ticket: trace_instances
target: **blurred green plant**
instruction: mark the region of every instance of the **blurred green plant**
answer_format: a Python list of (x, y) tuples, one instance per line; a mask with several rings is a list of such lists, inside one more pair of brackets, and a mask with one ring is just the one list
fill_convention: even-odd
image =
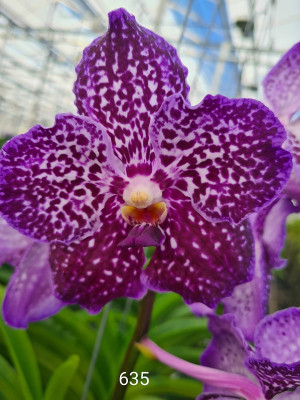
[(285, 268), (273, 272), (274, 277), (271, 288), (271, 293), (269, 305), (270, 305), (270, 312), (275, 312), (275, 311), (293, 306), (300, 306), (300, 293), (299, 289), (300, 285), (300, 220), (298, 215), (292, 215), (289, 219), (287, 225), (287, 235), (284, 248), (281, 255), (284, 258), (288, 260)]
[[(15, 330), (7, 326), (1, 320), (0, 343), (0, 400), (77, 400), (81, 398), (100, 321), (103, 314), (91, 315), (75, 306), (67, 307), (55, 316), (44, 321), (31, 324), (28, 330)], [(193, 362), (198, 363), (201, 350), (205, 347), (210, 337), (205, 320), (195, 317), (177, 294), (166, 293), (157, 295), (154, 306), (153, 315), (148, 336), (169, 352)], [(136, 322), (137, 302), (129, 300), (130, 308), (125, 299), (116, 299), (109, 312), (100, 348), (87, 397), (88, 400), (109, 400), (116, 380), (119, 379), (118, 373)], [(149, 372), (149, 384), (145, 386), (139, 384), (135, 386), (129, 385), (126, 396), (127, 400), (179, 399), (183, 400), (194, 399), (201, 391), (201, 384), (179, 374), (155, 361), (140, 357), (134, 370), (139, 374), (144, 371)], [(0, 269), (0, 281), (5, 282), (8, 276), (9, 268)], [(1, 298), (4, 293), (5, 286), (1, 286)]]
[[(13, 330), (0, 321), (0, 400), (80, 400), (85, 385), (99, 325), (103, 317), (102, 312), (97, 315), (90, 315), (85, 311), (76, 306), (69, 306), (53, 317), (43, 321), (30, 324), (29, 330)], [(210, 338), (205, 319), (195, 317), (179, 296), (173, 293), (156, 294), (149, 333), (149, 337), (162, 348), (175, 355), (194, 363), (198, 363), (200, 354), (206, 347)], [(105, 326), (100, 349), (95, 365), (87, 396), (87, 400), (110, 400), (115, 383), (119, 378), (119, 370), (136, 323), (138, 302), (128, 299), (116, 299), (112, 303)], [(140, 382), (135, 386), (129, 384), (125, 400), (184, 400), (195, 399), (202, 389), (201, 383), (180, 374), (154, 360), (148, 359), (141, 355), (134, 369), (141, 376), (141, 372), (148, 372), (149, 384), (144, 386)], [(282, 256), (289, 259), (287, 268), (276, 272), (276, 284), (288, 285), (288, 292), (300, 278), (300, 220), (289, 222), (286, 244)], [(0, 294), (3, 299), (5, 287), (12, 272), (12, 268), (5, 264), (0, 270)], [(299, 305), (299, 292), (296, 285), (295, 293), (293, 292), (293, 305)], [(287, 306), (282, 295), (276, 300), (279, 306)]]

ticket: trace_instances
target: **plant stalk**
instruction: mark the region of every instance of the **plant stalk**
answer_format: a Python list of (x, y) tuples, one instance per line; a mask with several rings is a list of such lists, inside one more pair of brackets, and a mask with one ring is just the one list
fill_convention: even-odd
[(146, 334), (149, 328), (155, 295), (155, 293), (149, 290), (145, 297), (140, 301), (139, 306), (136, 326), (131, 339), (118, 375), (116, 383), (111, 400), (123, 400), (127, 389), (128, 385), (120, 385), (119, 378), (122, 372), (126, 372), (127, 377), (133, 370), (140, 353), (138, 349), (135, 347), (135, 343), (140, 341)]

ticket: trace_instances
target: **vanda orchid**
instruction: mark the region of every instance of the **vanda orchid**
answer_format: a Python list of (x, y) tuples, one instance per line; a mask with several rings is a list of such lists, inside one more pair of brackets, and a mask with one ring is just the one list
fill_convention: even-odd
[(290, 308), (265, 317), (259, 324), (256, 329), (254, 341), (255, 349), (246, 342), (241, 331), (236, 325), (234, 316), (229, 314), (220, 317), (216, 315), (210, 316), (209, 327), (213, 335), (212, 341), (201, 356), (201, 367), (175, 357), (161, 349), (150, 340), (145, 339), (138, 345), (143, 352), (173, 368), (204, 382), (204, 392), (196, 400), (208, 400), (212, 399), (221, 400), (242, 399), (253, 400), (269, 400), (273, 399), (284, 400), (298, 400), (300, 396), (300, 308)]
[[(134, 18), (122, 9), (109, 13), (109, 30), (84, 50), (83, 57), (76, 69), (77, 77), (74, 88), (79, 115), (57, 114), (54, 126), (50, 128), (35, 126), (26, 133), (14, 138), (4, 146), (1, 154), (0, 211), (9, 224), (24, 234), (42, 242), (50, 242), (50, 259), (57, 297), (66, 302), (80, 304), (92, 312), (98, 312), (105, 303), (118, 296), (142, 297), (147, 289), (178, 292), (188, 304), (199, 300), (212, 308), (222, 298), (231, 293), (235, 286), (252, 278), (254, 261), (252, 231), (247, 216), (272, 202), (281, 191), (289, 177), (291, 169), (291, 155), (280, 147), (286, 137), (285, 129), (271, 111), (260, 102), (249, 99), (228, 99), (222, 96), (206, 96), (198, 106), (191, 106), (187, 100), (188, 89), (185, 79), (188, 71), (181, 63), (174, 48), (157, 35), (137, 24)], [(145, 259), (142, 247), (155, 245), (156, 249), (149, 265), (143, 270)]]
[[(234, 314), (239, 327), (248, 341), (253, 341), (254, 334), (256, 326), (266, 313), (271, 275), (271, 269), (283, 268), (286, 262), (280, 258), (280, 253), (283, 247), (286, 232), (285, 223), (289, 214), (300, 212), (300, 120), (296, 113), (300, 108), (300, 43), (297, 43), (283, 56), (267, 75), (263, 82), (264, 96), (273, 110), (285, 126), (288, 132), (288, 137), (284, 145), (291, 153), (293, 157), (293, 169), (287, 184), (282, 192), (275, 201), (255, 214), (251, 215), (250, 220), (253, 230), (255, 245), (255, 272), (252, 281), (236, 286), (231, 296), (223, 299), (224, 312)], [(191, 307), (194, 312), (199, 315), (213, 314), (214, 310), (207, 308), (203, 304), (195, 303)]]

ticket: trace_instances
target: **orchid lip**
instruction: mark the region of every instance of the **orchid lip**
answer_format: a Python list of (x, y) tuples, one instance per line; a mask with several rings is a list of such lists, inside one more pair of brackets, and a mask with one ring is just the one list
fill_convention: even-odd
[(143, 209), (131, 206), (125, 205), (121, 206), (121, 214), (123, 218), (128, 224), (133, 225), (137, 225), (145, 223), (155, 226), (160, 224), (164, 222), (167, 216), (167, 207), (165, 202), (159, 202)]

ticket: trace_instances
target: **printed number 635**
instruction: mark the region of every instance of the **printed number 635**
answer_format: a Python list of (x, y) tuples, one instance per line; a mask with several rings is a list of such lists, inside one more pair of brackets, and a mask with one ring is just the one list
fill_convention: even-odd
[(130, 378), (129, 379), (126, 375), (126, 372), (122, 372), (119, 378), (119, 381), (122, 386), (124, 386), (129, 384), (134, 386), (140, 383), (145, 386), (149, 384), (149, 379), (147, 375), (150, 373), (148, 372), (141, 372), (140, 376), (140, 380), (139, 378), (139, 374), (137, 372), (133, 371), (129, 373)]

